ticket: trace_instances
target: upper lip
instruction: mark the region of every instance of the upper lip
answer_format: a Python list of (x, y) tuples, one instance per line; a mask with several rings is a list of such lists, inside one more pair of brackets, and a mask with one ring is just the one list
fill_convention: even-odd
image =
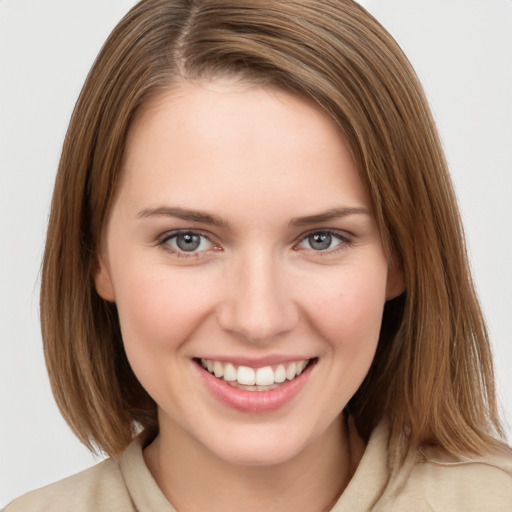
[(271, 366), (305, 360), (313, 359), (316, 356), (292, 355), (271, 355), (260, 357), (251, 357), (227, 355), (228, 356), (218, 355), (205, 355), (195, 358), (197, 360), (201, 359), (214, 361), (218, 361), (224, 363), (230, 363), (236, 366), (245, 366), (253, 368), (259, 368), (267, 366)]

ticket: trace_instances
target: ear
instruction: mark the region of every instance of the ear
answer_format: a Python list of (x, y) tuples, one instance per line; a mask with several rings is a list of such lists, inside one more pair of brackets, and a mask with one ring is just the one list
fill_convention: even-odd
[(395, 298), (402, 294), (405, 290), (405, 279), (402, 265), (394, 258), (389, 266), (387, 282), (386, 293), (386, 300), (390, 300)]
[(105, 300), (111, 302), (115, 302), (115, 295), (110, 274), (109, 268), (105, 259), (103, 255), (98, 255), (94, 271), (94, 277), (95, 287), (98, 294)]

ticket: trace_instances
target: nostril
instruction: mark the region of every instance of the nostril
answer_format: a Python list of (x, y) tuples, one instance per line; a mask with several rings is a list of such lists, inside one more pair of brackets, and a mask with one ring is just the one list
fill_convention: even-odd
[(217, 320), (222, 329), (238, 335), (242, 337), (247, 341), (251, 343), (260, 343), (272, 340), (294, 330), (297, 325), (299, 320), (299, 316), (297, 312), (293, 310), (292, 306), (264, 305), (244, 304), (240, 302), (228, 304), (223, 304), (217, 313)]

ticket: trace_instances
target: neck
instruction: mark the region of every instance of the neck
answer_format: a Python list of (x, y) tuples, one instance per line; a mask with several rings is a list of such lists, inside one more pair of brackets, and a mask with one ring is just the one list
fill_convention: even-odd
[(170, 432), (161, 426), (160, 433), (152, 444), (145, 449), (144, 456), (147, 466), (166, 497), (179, 512), (193, 512), (213, 509), (227, 512), (243, 510), (247, 512), (264, 510), (268, 512), (291, 510), (298, 512), (327, 511), (333, 506), (346, 486), (359, 462), (360, 454), (351, 453), (345, 419), (343, 415), (319, 438), (313, 441), (293, 458), (282, 463), (265, 466), (249, 466), (231, 463), (218, 458), (193, 439), (185, 438), (175, 431)]

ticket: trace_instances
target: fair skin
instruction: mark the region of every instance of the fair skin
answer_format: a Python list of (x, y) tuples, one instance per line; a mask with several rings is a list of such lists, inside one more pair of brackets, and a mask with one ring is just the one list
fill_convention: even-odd
[(329, 509), (345, 487), (362, 455), (349, 447), (341, 411), (363, 381), (376, 350), (384, 302), (402, 292), (401, 272), (389, 268), (367, 191), (360, 180), (351, 155), (331, 121), (305, 101), (287, 93), (221, 79), (214, 82), (183, 83), (152, 101), (135, 121), (128, 138), (122, 180), (105, 233), (95, 280), (99, 295), (117, 305), (127, 356), (138, 379), (158, 405), (160, 434), (144, 452), (146, 463), (165, 495), (179, 511), (220, 510), (226, 511), (279, 510), (309, 511)]

